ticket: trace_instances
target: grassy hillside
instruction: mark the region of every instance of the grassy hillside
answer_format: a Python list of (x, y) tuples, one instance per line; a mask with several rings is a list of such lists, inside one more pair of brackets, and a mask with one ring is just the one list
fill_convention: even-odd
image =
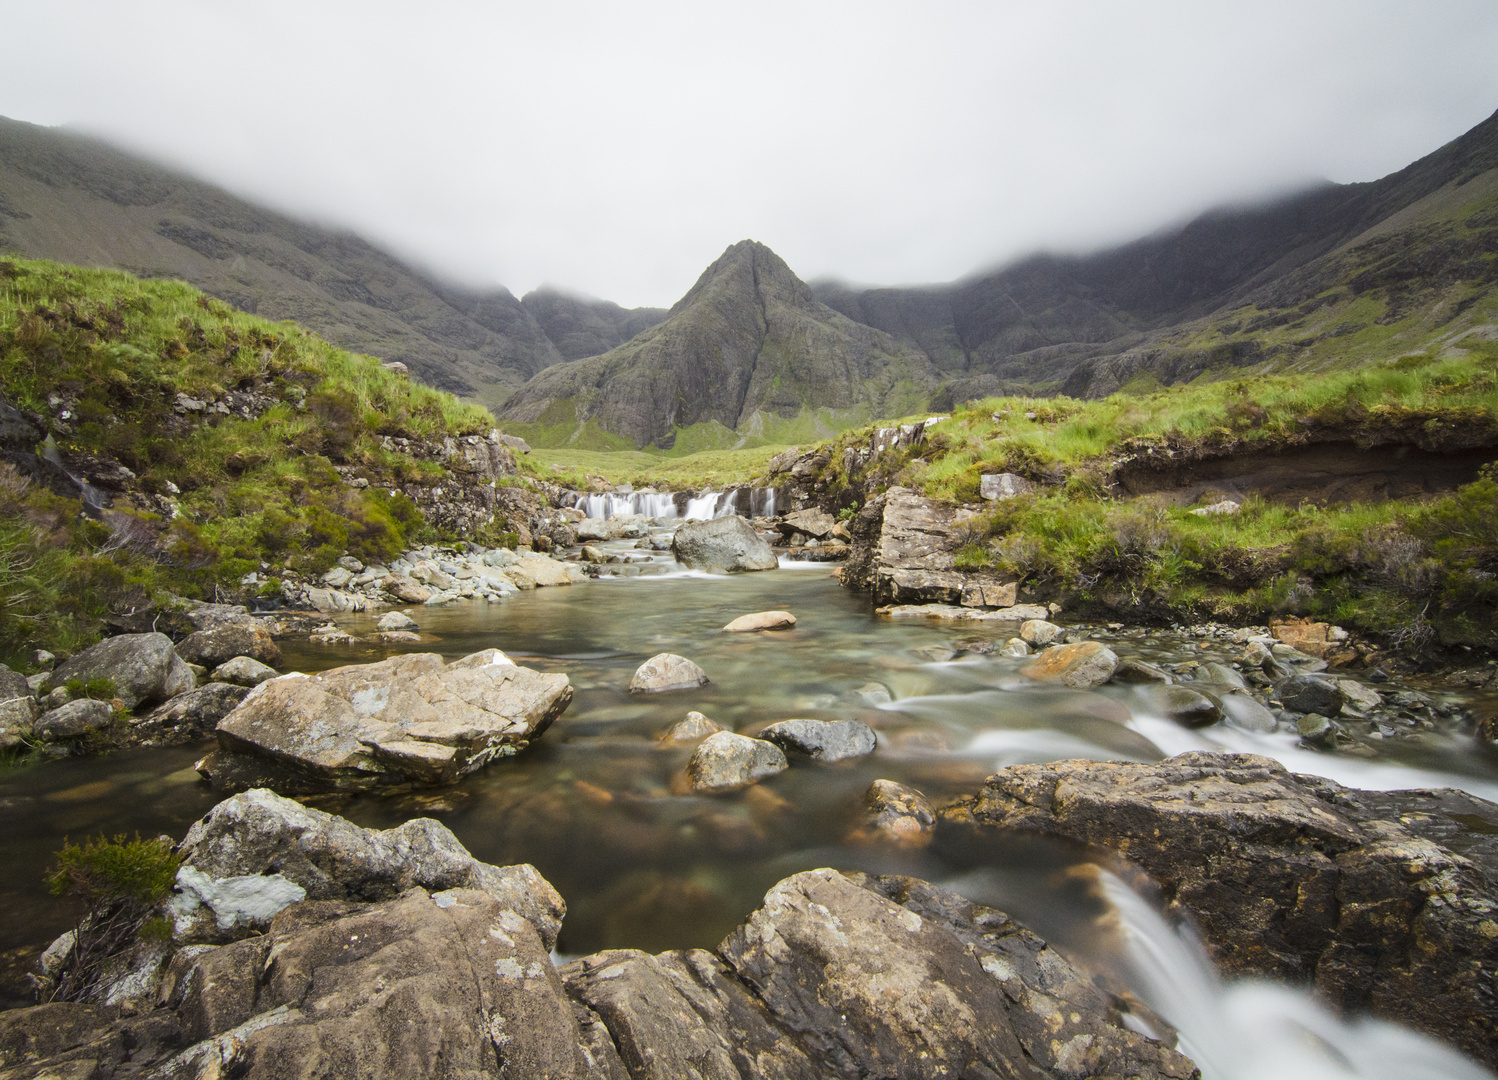
[(612, 483), (629, 483), (635, 486), (677, 491), (716, 489), (745, 483), (764, 472), (771, 458), (787, 447), (778, 443), (735, 450), (710, 450), (678, 455), (669, 455), (639, 451), (604, 451), (537, 448), (520, 460), (522, 468), (536, 478), (586, 490), (588, 477), (601, 477)]
[(348, 353), (297, 327), (241, 313), (185, 284), (36, 261), (0, 260), (0, 394), (52, 437), (71, 471), (113, 489), (113, 507), (89, 517), (66, 479), (48, 486), (24, 474), (37, 460), (12, 439), (0, 474), (0, 659), (13, 659), (35, 644), (72, 646), (97, 634), (105, 618), (170, 593), (206, 599), (241, 591), (240, 579), (251, 572), (273, 579), (283, 569), (320, 572), (346, 549), (362, 559), (387, 558), (429, 532), (414, 502), (379, 485), (351, 487), (335, 467), (353, 465), (392, 484), (442, 482), (441, 466), (382, 447), (381, 435), (418, 440), (485, 431), (493, 424), (487, 411), (388, 371), (374, 358)]
[(439, 282), (352, 233), (337, 232), (251, 204), (215, 187), (75, 133), (0, 118), (0, 252), (131, 271), (141, 276), (183, 279), (243, 310), (273, 319), (291, 318), (341, 347), (407, 363), (417, 379), (494, 406), (538, 370), (564, 359), (523, 304), (504, 288), (470, 289)]
[[(894, 484), (912, 486), (940, 500), (974, 507), (957, 560), (961, 569), (996, 569), (1076, 608), (1155, 618), (1216, 618), (1252, 622), (1287, 613), (1324, 618), (1410, 647), (1469, 646), (1498, 649), (1498, 513), (1498, 343), (1468, 340), (1455, 356), (1442, 344), (1385, 365), (1327, 374), (1202, 381), (1188, 387), (1119, 394), (1092, 403), (1065, 398), (997, 398), (971, 403), (931, 429), (924, 445), (887, 451), (850, 476), (843, 473), (844, 449), (868, 445), (868, 430), (849, 433), (830, 444), (829, 463), (816, 482), (831, 509), (853, 505)], [(1263, 481), (1267, 463), (1293, 482), (1314, 474), (1313, 454), (1326, 445), (1406, 471), (1405, 487), (1421, 487), (1420, 471), (1453, 468), (1468, 481), (1453, 490), (1409, 497), (1321, 498), (1303, 488), (1247, 494), (1237, 514), (1192, 514), (1225, 496), (1211, 477), (1240, 472)], [(1015, 472), (1036, 483), (1036, 492), (992, 505), (978, 498), (981, 474)], [(1185, 487), (1197, 469), (1208, 480)]]

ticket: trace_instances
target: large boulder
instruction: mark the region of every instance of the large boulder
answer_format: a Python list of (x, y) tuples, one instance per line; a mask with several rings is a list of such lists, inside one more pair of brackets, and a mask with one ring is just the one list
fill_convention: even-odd
[(544, 944), (529, 922), (482, 892), (459, 888), (432, 894), (420, 889), (381, 903), (302, 902), (277, 914), (265, 935), (203, 952), (183, 950), (173, 965), (168, 1001), (176, 1007), (187, 1046), (155, 1076), (240, 1076), (255, 1080), (289, 1077), (358, 1076), (379, 1080), (494, 1076), (580, 1080), (597, 1075), (584, 1054), (577, 1020)]
[(176, 652), (170, 639), (162, 633), (119, 634), (81, 652), (55, 669), (51, 681), (57, 686), (75, 677), (86, 683), (107, 679), (113, 684), (114, 694), (130, 709), (163, 701), (194, 688), (195, 679), (189, 666)]
[(702, 522), (688, 522), (678, 527), (672, 541), (672, 553), (678, 561), (692, 569), (726, 572), (768, 570), (778, 568), (778, 560), (771, 548), (744, 519), (734, 515)]
[(82, 738), (109, 728), (115, 722), (115, 712), (107, 702), (85, 698), (66, 703), (42, 715), (36, 722), (33, 730), (36, 737), (46, 742), (65, 742)]
[[(361, 828), (343, 818), (310, 808), (260, 788), (234, 795), (217, 805), (191, 827), (178, 849), (184, 857), (174, 909), (179, 940), (223, 940), (227, 934), (218, 924), (236, 921), (224, 916), (232, 911), (212, 898), (228, 894), (227, 883), (279, 877), (313, 900), (367, 901), (391, 899), (415, 887), (436, 891), (458, 888), (480, 890), (534, 924), (549, 948), (554, 944), (566, 906), (552, 887), (528, 864), (498, 867), (476, 860), (445, 826), (429, 818), (416, 818), (384, 831)], [(229, 937), (265, 928), (252, 920), (236, 923)]]
[(1337, 716), (1348, 697), (1336, 680), (1308, 674), (1290, 676), (1275, 685), (1275, 695), (1286, 708), (1295, 712), (1328, 716)]
[(222, 623), (209, 629), (194, 632), (177, 644), (176, 651), (186, 661), (212, 669), (238, 656), (245, 656), (271, 667), (278, 667), (281, 662), (281, 652), (269, 632), (255, 620), (246, 618), (240, 621)]
[(516, 753), (538, 738), (571, 701), (572, 689), (565, 674), (543, 674), (513, 664), (493, 650), (446, 665), (436, 653), (406, 654), (373, 664), (338, 667), (314, 676), (288, 675), (260, 684), (217, 726), (218, 750), (203, 761), (201, 771), (221, 790), (263, 786), (294, 793), (371, 790), (451, 783), (500, 757)]
[(726, 964), (826, 1067), (822, 1075), (886, 1077), (1074, 1077), (1113, 1076), (1191, 1079), (1196, 1068), (1187, 1058), (1125, 1027), (1121, 1006), (1037, 938), (999, 914), (909, 878), (871, 878), (823, 869), (797, 874), (772, 887), (760, 908), (719, 947)]
[(1454, 1043), (1492, 1066), (1498, 1063), (1498, 1036), (1493, 1025), (1492, 986), (1498, 967), (1498, 806), (1454, 790), (1387, 792), (1354, 790), (1320, 778), (1293, 775), (1269, 757), (1191, 752), (1154, 764), (1078, 761), (1011, 766), (990, 777), (980, 794), (943, 812), (952, 820), (1044, 833), (1111, 849), (1134, 862), (1159, 883), (1175, 908), (1188, 912), (1227, 973), (1315, 984), (1322, 997), (1339, 1009), (1387, 1016)]

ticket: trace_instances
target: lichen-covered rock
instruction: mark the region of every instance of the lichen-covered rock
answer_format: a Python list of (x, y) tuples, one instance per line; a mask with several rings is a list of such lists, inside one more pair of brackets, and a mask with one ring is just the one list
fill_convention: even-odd
[(692, 569), (723, 572), (756, 571), (777, 569), (779, 562), (773, 550), (744, 519), (734, 515), (707, 521), (689, 521), (678, 527), (672, 539), (672, 552), (677, 561)]
[(629, 693), (653, 693), (698, 687), (709, 681), (703, 669), (687, 658), (671, 653), (661, 653), (652, 657), (640, 666), (632, 676), (628, 689)]
[(785, 771), (789, 764), (779, 746), (761, 740), (748, 738), (728, 731), (721, 731), (707, 737), (695, 750), (687, 766), (687, 778), (695, 790), (706, 792), (723, 792), (737, 790), (764, 778)]
[[(552, 887), (528, 864), (498, 867), (476, 860), (446, 827), (429, 818), (411, 819), (393, 830), (369, 830), (260, 788), (226, 798), (191, 827), (179, 848), (185, 868), (212, 882), (277, 875), (315, 900), (376, 900), (393, 898), (416, 886), (433, 891), (459, 888), (480, 890), (533, 923), (549, 947), (554, 944), (566, 906)], [(222, 941), (224, 934), (216, 930), (217, 914), (211, 921), (192, 904), (178, 904), (178, 915), (198, 928), (181, 930), (179, 937)]]
[(1118, 1006), (1041, 942), (1001, 915), (909, 879), (872, 879), (822, 869), (790, 876), (767, 892), (763, 906), (720, 945), (721, 955), (778, 1020), (835, 1076), (964, 1077), (1122, 1076), (1190, 1079), (1196, 1070), (1188, 1059), (1124, 1027)]
[(1457, 791), (1359, 792), (1319, 778), (1292, 775), (1269, 757), (1192, 752), (1155, 764), (1070, 761), (1008, 767), (991, 777), (979, 795), (944, 812), (947, 817), (1005, 828), (1038, 831), (1113, 849), (1142, 867), (1200, 927), (1216, 960), (1230, 973), (1315, 983), (1324, 999), (1349, 1012), (1371, 1011), (1447, 1039), (1490, 1065), (1498, 1064), (1498, 1034), (1493, 1025), (1492, 993), (1498, 960), (1498, 806)]
[(26, 738), (32, 734), (35, 721), (40, 711), (36, 699), (28, 693), (23, 696), (13, 696), (0, 701), (0, 750), (10, 749), (22, 745)]
[(314, 676), (288, 675), (261, 684), (216, 727), (219, 749), (203, 763), (202, 770), (219, 789), (238, 790), (260, 785), (291, 792), (373, 789), (450, 783), (502, 756), (517, 753), (542, 734), (570, 702), (573, 692), (566, 676), (517, 667), (499, 654), (461, 660), (447, 666), (437, 654), (418, 653), (401, 655), (378, 663), (334, 668)]
[(1096, 641), (1085, 641), (1072, 644), (1057, 646), (1046, 650), (1021, 669), (1021, 673), (1031, 678), (1081, 689), (1091, 688), (1109, 681), (1118, 665), (1118, 657), (1109, 649)]
[(773, 743), (786, 751), (805, 755), (820, 761), (829, 762), (865, 756), (873, 752), (877, 742), (874, 732), (868, 725), (856, 720), (825, 721), (810, 719), (793, 719), (775, 723), (757, 734), (759, 738)]
[(864, 801), (867, 811), (866, 824), (853, 838), (858, 840), (881, 839), (908, 848), (926, 847), (935, 837), (936, 815), (923, 793), (909, 786), (885, 779), (875, 779), (865, 793)]
[(55, 669), (51, 680), (56, 686), (76, 677), (85, 683), (107, 679), (114, 685), (114, 694), (130, 709), (163, 701), (194, 688), (195, 679), (187, 664), (175, 651), (169, 637), (159, 633), (122, 634), (106, 639), (80, 653)]
[(33, 730), (36, 737), (47, 742), (62, 742), (77, 739), (109, 728), (114, 722), (115, 714), (109, 703), (85, 698), (69, 702), (40, 716), (35, 723)]

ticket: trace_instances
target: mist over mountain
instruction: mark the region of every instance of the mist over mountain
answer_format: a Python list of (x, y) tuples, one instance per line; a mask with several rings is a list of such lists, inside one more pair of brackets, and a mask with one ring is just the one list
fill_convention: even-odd
[(405, 363), (424, 382), (494, 405), (536, 372), (565, 359), (523, 304), (505, 289), (478, 290), (442, 283), (353, 234), (325, 229), (251, 204), (214, 187), (81, 135), (0, 118), (0, 249), (78, 264), (117, 267), (145, 276), (178, 277), (246, 311), (275, 319), (295, 319), (339, 346)]
[(662, 321), (668, 314), (667, 309), (646, 307), (627, 309), (609, 301), (569, 293), (550, 286), (543, 286), (524, 295), (521, 302), (566, 361), (602, 354)]

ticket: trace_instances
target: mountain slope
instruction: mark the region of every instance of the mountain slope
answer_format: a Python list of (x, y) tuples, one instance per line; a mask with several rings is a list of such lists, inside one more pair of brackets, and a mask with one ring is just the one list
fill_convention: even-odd
[(925, 404), (938, 381), (925, 357), (883, 333), (851, 320), (822, 303), (771, 249), (749, 240), (728, 248), (659, 324), (602, 356), (575, 361), (541, 372), (506, 403), (501, 415), (510, 420), (547, 426), (574, 425), (573, 436), (591, 422), (638, 445), (672, 446), (678, 430), (700, 424), (717, 425), (746, 435), (763, 433), (767, 424), (826, 409), (842, 423), (908, 412)]
[(525, 295), (520, 301), (566, 361), (603, 354), (662, 321), (668, 314), (666, 309), (648, 308), (625, 309), (612, 302), (571, 294), (546, 285)]
[[(1000, 389), (1008, 382), (1034, 386), (1063, 381), (1082, 360), (1165, 350), (1182, 373), (1197, 372), (1216, 363), (1294, 362), (1289, 351), (1267, 357), (1246, 338), (1207, 344), (1199, 340), (1200, 320), (1252, 306), (1259, 312), (1298, 306), (1336, 285), (1346, 286), (1376, 263), (1383, 282), (1486, 281), (1481, 265), (1482, 226), (1455, 226), (1458, 213), (1480, 217), (1493, 200), (1489, 187), (1498, 165), (1498, 112), (1468, 133), (1397, 173), (1370, 183), (1322, 186), (1260, 206), (1218, 209), (1202, 215), (1182, 227), (1088, 256), (1037, 255), (995, 272), (950, 285), (910, 289), (849, 290), (828, 283), (817, 286), (818, 297), (849, 315), (917, 347), (955, 380), (957, 399)], [(1192, 359), (1171, 352), (1204, 349), (1220, 354)], [(1427, 289), (1419, 306), (1439, 305), (1443, 300)], [(1375, 287), (1365, 277), (1355, 291), (1361, 296)]]
[(354, 235), (332, 231), (256, 207), (221, 190), (81, 136), (0, 118), (0, 249), (73, 263), (122, 268), (144, 276), (181, 278), (243, 310), (272, 319), (295, 319), (338, 346), (404, 362), (421, 381), (495, 405), (538, 370), (564, 359), (526, 308), (504, 288), (481, 291), (441, 284)]

